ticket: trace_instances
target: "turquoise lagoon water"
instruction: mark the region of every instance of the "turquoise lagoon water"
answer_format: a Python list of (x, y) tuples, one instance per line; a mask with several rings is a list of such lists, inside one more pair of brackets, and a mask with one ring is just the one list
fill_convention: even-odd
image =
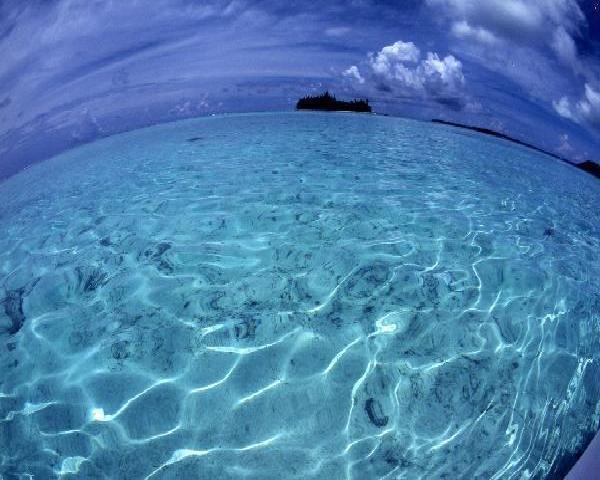
[(600, 419), (600, 186), (596, 179), (548, 157), (505, 142), (445, 127), (398, 119), (342, 114), (289, 113), (228, 116), (174, 123), (107, 138), (57, 156), (0, 183), (0, 477), (4, 479), (452, 479), (559, 479), (597, 430)]

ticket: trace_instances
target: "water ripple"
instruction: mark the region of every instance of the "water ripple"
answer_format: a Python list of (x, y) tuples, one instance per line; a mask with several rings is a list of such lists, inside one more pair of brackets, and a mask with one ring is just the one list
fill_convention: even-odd
[[(180, 122), (108, 138), (72, 151), (31, 168), (0, 185), (0, 471), (5, 478), (184, 478), (305, 479), (560, 478), (600, 424), (600, 219), (597, 208), (600, 192), (594, 179), (536, 153), (489, 138), (461, 134), (436, 126), (396, 119), (344, 115), (278, 114), (218, 118)], [(202, 131), (203, 144), (186, 142)]]

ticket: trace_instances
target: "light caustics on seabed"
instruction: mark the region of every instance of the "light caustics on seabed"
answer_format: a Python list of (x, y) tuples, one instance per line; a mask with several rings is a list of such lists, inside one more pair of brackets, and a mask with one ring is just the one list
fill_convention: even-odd
[(445, 127), (397, 119), (332, 114), (260, 114), (189, 120), (115, 136), (69, 151), (0, 183), (0, 361), (0, 472), (8, 478), (73, 478), (408, 479), (459, 478), (522, 479), (557, 475), (585, 446), (599, 425), (600, 367), (600, 223), (597, 180), (573, 168), (518, 146)]

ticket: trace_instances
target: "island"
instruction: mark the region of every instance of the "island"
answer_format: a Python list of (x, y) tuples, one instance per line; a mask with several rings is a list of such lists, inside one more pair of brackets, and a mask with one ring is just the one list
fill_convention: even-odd
[(593, 175), (598, 178), (600, 178), (600, 164), (597, 163), (590, 160), (585, 161), (577, 164), (573, 163), (574, 166)]
[(371, 113), (372, 109), (367, 100), (357, 99), (350, 101), (345, 101), (337, 100), (335, 96), (326, 91), (325, 93), (317, 96), (306, 96), (298, 100), (296, 107), (297, 110), (309, 110), (332, 111), (344, 111), (366, 113)]
[(579, 163), (574, 162), (551, 152), (545, 150), (534, 145), (495, 131), (488, 128), (474, 126), (438, 119), (431, 119), (433, 123), (441, 124), (463, 129), (475, 131), (482, 134), (496, 137), (534, 150), (552, 157), (586, 172), (600, 179), (600, 165), (597, 163), (589, 160)]

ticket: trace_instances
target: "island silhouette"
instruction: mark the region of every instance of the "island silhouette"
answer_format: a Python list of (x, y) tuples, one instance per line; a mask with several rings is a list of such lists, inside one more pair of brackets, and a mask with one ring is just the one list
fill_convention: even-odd
[(296, 110), (310, 110), (333, 111), (346, 111), (366, 113), (371, 113), (372, 109), (368, 102), (368, 99), (355, 99), (351, 101), (347, 101), (337, 100), (335, 96), (326, 91), (325, 93), (315, 96), (306, 96), (298, 100), (296, 106)]

